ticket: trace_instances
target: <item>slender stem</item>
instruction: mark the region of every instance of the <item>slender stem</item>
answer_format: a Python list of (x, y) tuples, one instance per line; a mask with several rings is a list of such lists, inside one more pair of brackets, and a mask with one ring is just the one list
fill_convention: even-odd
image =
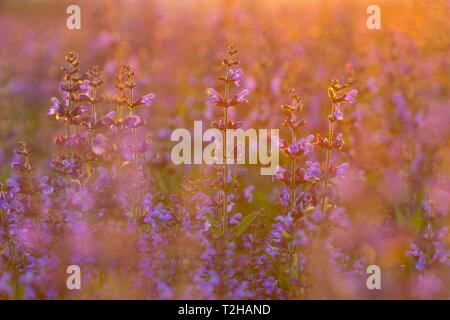
[[(71, 136), (70, 129), (70, 121), (67, 117), (66, 124), (67, 140), (70, 139), (70, 134)], [(67, 158), (70, 159), (71, 155), (71, 147), (69, 142), (67, 145)]]
[[(291, 169), (291, 208), (294, 208), (295, 202), (295, 188), (296, 190), (295, 183), (295, 176), (296, 164), (296, 160), (295, 156), (292, 160)], [(295, 129), (292, 129), (292, 144), (295, 144), (296, 142), (296, 134)]]
[[(15, 299), (19, 299), (19, 276), (18, 271), (16, 265), (16, 258), (13, 245), (10, 238), (9, 232), (7, 230), (7, 241), (9, 253), (9, 257), (11, 268), (13, 272), (14, 294)], [(2, 217), (2, 222), (6, 229), (8, 225), (7, 217), (4, 209), (1, 209)]]
[[(323, 192), (322, 200), (321, 205), (321, 212), (324, 213), (327, 195), (328, 190), (329, 174), (331, 156), (333, 137), (334, 125), (334, 121), (333, 121), (329, 119), (329, 128), (328, 143), (326, 155), (325, 168), (325, 174)], [(333, 117), (334, 111), (334, 102), (332, 105), (331, 115), (329, 116)]]
[(89, 146), (92, 146), (92, 142), (94, 131), (94, 126), (96, 122), (97, 119), (96, 114), (96, 88), (93, 88), (93, 95), (92, 97), (93, 101), (91, 105), (91, 127), (89, 139)]
[[(138, 165), (137, 144), (137, 128), (133, 126), (133, 164), (134, 170), (137, 175), (138, 172)], [(140, 201), (141, 197), (141, 192), (139, 179), (136, 180), (138, 184), (136, 188), (137, 190), (134, 207), (134, 215), (136, 219), (139, 218), (140, 215), (138, 203)], [(134, 89), (130, 88), (129, 93), (129, 100), (130, 106), (133, 102), (133, 90)], [(134, 107), (132, 109), (132, 115), (136, 117), (136, 111)]]
[[(133, 156), (134, 166), (134, 170), (137, 171), (137, 154), (136, 150), (137, 146), (137, 132), (136, 127), (133, 127)], [(132, 113), (135, 117), (136, 113), (136, 112), (135, 108), (132, 108)], [(132, 101), (132, 89), (130, 89), (130, 101)]]
[[(72, 92), (73, 86), (72, 81), (72, 77), (71, 75), (69, 79), (69, 83), (68, 109), (68, 116), (72, 111)], [(70, 120), (69, 116), (66, 119), (66, 126), (67, 136), (67, 140), (70, 139)], [(71, 147), (69, 142), (67, 150), (68, 153), (67, 156), (68, 160), (70, 160), (71, 154)]]
[[(121, 103), (116, 103), (116, 110), (115, 121), (118, 122), (121, 118)], [(119, 152), (120, 138), (118, 131), (116, 131), (115, 134), (116, 146), (117, 152)], [(122, 92), (121, 91), (119, 96), (122, 96)]]
[[(135, 126), (133, 129), (133, 163), (134, 169), (137, 173), (137, 151), (136, 153), (137, 145), (137, 134)], [(132, 114), (135, 115), (136, 115), (135, 111), (133, 108)]]
[(228, 198), (227, 182), (228, 172), (228, 166), (227, 159), (228, 161), (227, 148), (227, 134), (226, 136), (228, 121), (228, 79), (230, 67), (228, 65), (225, 78), (224, 99), (225, 103), (224, 112), (224, 119), (225, 125), (223, 141), (223, 145), (224, 167), (223, 182), (224, 188), (223, 211), (223, 228), (225, 239), (227, 239), (228, 227), (228, 210), (227, 206)]
[[(96, 121), (97, 117), (96, 116), (96, 89), (95, 87), (93, 88), (92, 97), (93, 101), (91, 105), (91, 118), (89, 131), (88, 146), (91, 149), (85, 154), (88, 155), (91, 151), (92, 153), (92, 143), (94, 132), (94, 128)], [(86, 160), (84, 163), (83, 170), (83, 176), (84, 178), (84, 174), (87, 174), (88, 165)]]

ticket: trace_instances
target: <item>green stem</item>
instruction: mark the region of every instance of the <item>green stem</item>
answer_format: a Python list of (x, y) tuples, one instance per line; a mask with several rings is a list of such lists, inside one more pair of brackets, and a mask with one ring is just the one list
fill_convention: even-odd
[[(135, 173), (138, 174), (138, 160), (137, 151), (137, 129), (135, 126), (133, 129), (133, 165)], [(134, 207), (134, 215), (135, 219), (138, 219), (140, 215), (138, 203), (140, 201), (141, 197), (141, 191), (139, 179), (136, 180), (138, 184), (136, 188), (137, 190)], [(131, 105), (133, 102), (133, 90), (134, 89), (130, 88), (129, 95), (129, 104)], [(136, 111), (134, 107), (132, 109), (132, 115), (136, 117)]]
[[(66, 125), (67, 139), (70, 139), (70, 120), (68, 119), (67, 118)], [(67, 147), (67, 158), (70, 159), (71, 155), (71, 151), (70, 142)]]
[(226, 135), (228, 120), (228, 78), (230, 67), (228, 65), (225, 78), (225, 89), (224, 98), (225, 103), (224, 112), (224, 117), (225, 125), (223, 141), (223, 146), (224, 168), (223, 182), (224, 188), (223, 211), (223, 229), (225, 240), (227, 242), (228, 226), (228, 210), (227, 206), (228, 198), (227, 182), (228, 172), (228, 165), (227, 161), (228, 157), (227, 152), (227, 139)]
[[(90, 149), (86, 154), (87, 156), (91, 151), (92, 153), (92, 143), (94, 132), (94, 126), (96, 122), (96, 88), (93, 88), (93, 101), (91, 105), (91, 119), (89, 131), (88, 145)], [(87, 161), (84, 162), (83, 171), (83, 179), (85, 174), (87, 173), (88, 166)], [(86, 181), (87, 183), (87, 178)]]
[[(70, 75), (69, 84), (69, 88), (68, 107), (68, 116), (66, 119), (66, 123), (67, 139), (70, 139), (70, 120), (69, 116), (72, 111), (72, 86), (73, 86), (71, 77)], [(67, 156), (68, 160), (70, 160), (71, 154), (71, 147), (69, 142), (67, 152), (68, 152)]]
[[(19, 299), (19, 293), (20, 292), (19, 285), (19, 274), (16, 265), (16, 258), (14, 250), (13, 245), (10, 238), (9, 231), (6, 237), (7, 237), (7, 241), (9, 253), (9, 259), (11, 268), (13, 273), (14, 293), (14, 299)], [(6, 215), (4, 209), (1, 209), (2, 217), (2, 221), (4, 226), (7, 227), (8, 223)]]
[(92, 146), (92, 142), (94, 131), (94, 125), (96, 121), (96, 88), (93, 88), (93, 101), (91, 105), (91, 128), (89, 138), (89, 146)]
[[(334, 130), (334, 121), (333, 121), (329, 119), (329, 128), (328, 143), (326, 155), (325, 168), (325, 174), (323, 192), (322, 200), (321, 205), (321, 212), (324, 213), (325, 211), (325, 207), (328, 189), (329, 175), (330, 164), (333, 138)], [(330, 117), (333, 117), (334, 111), (334, 103), (333, 103)]]
[[(295, 188), (296, 190), (295, 183), (295, 176), (296, 164), (296, 160), (295, 156), (292, 160), (291, 169), (291, 208), (294, 208), (295, 202)], [(292, 142), (293, 144), (296, 143), (296, 136), (295, 129), (292, 129)]]

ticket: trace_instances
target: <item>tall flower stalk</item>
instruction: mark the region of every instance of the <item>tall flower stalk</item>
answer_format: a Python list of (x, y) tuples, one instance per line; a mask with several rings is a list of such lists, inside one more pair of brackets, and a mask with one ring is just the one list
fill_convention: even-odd
[(134, 90), (137, 85), (134, 72), (132, 70), (130, 65), (123, 65), (119, 74), (116, 78), (116, 86), (122, 94), (121, 100), (123, 104), (127, 106), (130, 111), (130, 113), (128, 117), (124, 119), (119, 118), (116, 122), (116, 125), (123, 126), (132, 130), (132, 140), (131, 151), (133, 159), (133, 170), (136, 177), (136, 190), (134, 198), (133, 213), (135, 219), (141, 218), (140, 208), (140, 204), (142, 197), (141, 183), (139, 178), (140, 174), (139, 161), (139, 153), (145, 152), (147, 147), (146, 141), (141, 144), (138, 143), (137, 128), (143, 125), (141, 118), (137, 115), (136, 108), (143, 105), (151, 106), (155, 97), (155, 93), (150, 93), (134, 100)]
[[(289, 160), (289, 165), (285, 167), (281, 166), (277, 167), (277, 173), (274, 178), (282, 182), (284, 186), (279, 197), (282, 208), (282, 214), (276, 217), (271, 231), (266, 239), (266, 251), (273, 262), (279, 264), (276, 275), (280, 292), (284, 297), (298, 298), (300, 289), (305, 287), (305, 262), (306, 258), (303, 250), (309, 241), (304, 224), (305, 214), (310, 211), (313, 199), (310, 190), (317, 182), (313, 172), (309, 169), (309, 161), (306, 162), (308, 168), (302, 168), (299, 163), (305, 156), (311, 152), (313, 147), (312, 142), (315, 136), (311, 135), (300, 139), (300, 129), (307, 123), (302, 119), (303, 101), (295, 89), (290, 89), (292, 103), (281, 105), (285, 115), (283, 125), (289, 129), (290, 141), (280, 140), (280, 148)], [(285, 285), (285, 281), (296, 283), (299, 290), (292, 290)], [(270, 281), (269, 292), (275, 291), (275, 285)]]
[[(224, 157), (223, 176), (224, 194), (223, 203), (223, 231), (225, 238), (228, 233), (228, 190), (227, 186), (228, 172), (228, 165), (227, 142), (227, 135), (225, 130), (223, 137), (223, 159)], [(229, 78), (229, 73), (234, 62), (233, 59), (233, 55), (237, 52), (232, 44), (228, 48), (228, 59), (223, 60), (226, 67), (226, 72), (225, 76), (222, 81), (224, 82), (224, 99), (226, 103), (225, 107), (223, 108), (224, 116), (224, 122), (227, 129), (228, 117), (228, 104)]]
[[(52, 98), (53, 105), (48, 109), (48, 115), (54, 117), (56, 120), (64, 122), (66, 127), (66, 135), (62, 134), (57, 136), (55, 140), (55, 144), (65, 149), (65, 154), (62, 152), (52, 160), (52, 167), (57, 171), (67, 176), (79, 180), (82, 184), (84, 179), (83, 173), (84, 165), (82, 162), (86, 155), (86, 150), (84, 150), (85, 139), (83, 135), (78, 134), (78, 126), (82, 123), (85, 112), (85, 107), (78, 104), (82, 101), (86, 101), (89, 97), (88, 88), (83, 77), (79, 75), (79, 67), (80, 63), (77, 54), (73, 52), (69, 52), (65, 57), (66, 65), (62, 67), (63, 73), (63, 80), (58, 87), (62, 93), (62, 101), (55, 97)], [(76, 126), (75, 134), (72, 136), (71, 126)]]
[(19, 272), (17, 262), (17, 255), (14, 244), (13, 234), (10, 229), (13, 224), (8, 214), (9, 207), (6, 194), (3, 190), (3, 186), (4, 185), (0, 184), (0, 206), (1, 218), (0, 222), (1, 224), (2, 234), (6, 241), (8, 254), (7, 259), (9, 265), (12, 272), (12, 280), (14, 288), (14, 298), (17, 299), (19, 298)]
[(328, 89), (328, 94), (331, 104), (331, 111), (328, 117), (328, 138), (323, 139), (318, 135), (317, 143), (326, 149), (325, 164), (324, 168), (325, 172), (324, 177), (320, 209), (323, 215), (325, 212), (328, 193), (329, 177), (339, 167), (332, 167), (331, 159), (332, 149), (341, 149), (343, 144), (342, 139), (342, 134), (335, 136), (334, 131), (334, 125), (336, 121), (343, 121), (343, 115), (341, 108), (344, 104), (349, 103), (351, 104), (356, 102), (357, 90), (345, 91), (349, 84), (341, 84), (338, 79), (333, 79)]
[[(83, 152), (82, 159), (83, 157), (83, 170), (82, 174), (83, 184), (86, 182), (90, 175), (90, 163), (94, 160), (93, 151), (93, 139), (98, 130), (106, 125), (108, 122), (107, 118), (98, 119), (96, 106), (103, 99), (99, 94), (100, 87), (104, 84), (104, 80), (101, 77), (101, 72), (98, 66), (95, 66), (87, 71), (87, 80), (82, 81), (81, 87), (84, 93), (80, 94), (80, 100), (88, 103), (91, 107), (90, 115), (87, 111), (83, 113), (81, 125), (86, 128), (88, 135), (87, 141), (85, 145), (86, 152)], [(111, 118), (113, 114), (109, 114), (105, 117)]]
[[(130, 110), (130, 111), (133, 116), (136, 116), (136, 112), (135, 107), (133, 104), (133, 91), (137, 84), (134, 78), (134, 73), (131, 69), (131, 65), (123, 65), (121, 71), (122, 75), (124, 75), (125, 83), (124, 81), (124, 86), (126, 90), (124, 94), (123, 99), (126, 104)], [(138, 169), (138, 155), (135, 151), (137, 147), (137, 127), (134, 126), (132, 129), (133, 153), (133, 166), (136, 173)]]
[[(60, 115), (56, 114), (58, 120), (58, 116), (63, 119), (66, 123), (66, 140), (69, 140), (71, 137), (71, 125), (76, 123), (75, 119), (80, 115), (79, 110), (75, 108), (76, 102), (78, 98), (78, 94), (80, 93), (80, 86), (79, 65), (78, 54), (74, 52), (70, 52), (65, 56), (66, 66), (62, 67), (64, 74), (63, 82), (59, 85), (64, 94), (64, 98), (67, 109), (65, 110), (65, 114)], [(71, 146), (70, 142), (67, 146), (67, 158), (70, 159), (71, 155)]]
[(282, 143), (281, 147), (291, 160), (290, 170), (290, 209), (296, 209), (294, 208), (296, 201), (296, 190), (298, 183), (302, 180), (298, 173), (296, 173), (297, 169), (297, 162), (300, 156), (308, 153), (310, 149), (310, 145), (309, 142), (314, 138), (310, 136), (305, 139), (298, 139), (299, 130), (305, 125), (305, 121), (301, 117), (301, 113), (303, 108), (303, 104), (300, 96), (295, 89), (290, 89), (291, 94), (292, 104), (283, 104), (282, 107), (287, 114), (283, 124), (289, 129), (291, 136), (291, 140), (289, 145)]
[(230, 84), (233, 84), (239, 87), (241, 83), (243, 75), (242, 69), (236, 69), (240, 62), (234, 58), (237, 52), (235, 45), (231, 44), (227, 48), (228, 57), (223, 60), (223, 64), (225, 67), (225, 76), (217, 78), (224, 83), (224, 91), (223, 96), (214, 89), (212, 88), (207, 88), (208, 101), (223, 109), (223, 118), (220, 119), (218, 124), (216, 123), (212, 126), (221, 130), (223, 135), (222, 150), (223, 163), (222, 178), (222, 192), (219, 192), (219, 201), (222, 205), (221, 220), (221, 228), (225, 241), (227, 241), (228, 233), (228, 225), (229, 221), (228, 208), (229, 204), (228, 199), (229, 195), (228, 192), (232, 182), (230, 178), (229, 179), (230, 173), (228, 164), (229, 156), (228, 152), (234, 152), (234, 150), (227, 150), (227, 142), (226, 129), (236, 129), (237, 124), (230, 120), (229, 121), (228, 109), (236, 106), (247, 101), (246, 96), (248, 94), (248, 90), (244, 89), (239, 93), (230, 98)]
[(97, 120), (97, 114), (96, 105), (100, 102), (101, 98), (99, 98), (98, 93), (100, 87), (104, 84), (104, 80), (101, 77), (101, 72), (98, 66), (95, 66), (88, 71), (88, 75), (89, 79), (86, 84), (91, 88), (91, 95), (89, 101), (91, 105), (91, 112), (89, 126), (89, 144), (92, 148), (92, 143), (93, 137), (95, 133)]

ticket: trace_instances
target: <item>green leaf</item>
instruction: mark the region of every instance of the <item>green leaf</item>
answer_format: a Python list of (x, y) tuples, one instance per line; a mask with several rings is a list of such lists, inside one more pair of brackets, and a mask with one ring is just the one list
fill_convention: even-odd
[(205, 215), (208, 219), (210, 221), (211, 225), (214, 225), (216, 221), (212, 215), (210, 214), (212, 213), (207, 212)]
[(160, 172), (156, 171), (155, 172), (155, 179), (160, 188), (163, 192), (164, 193), (168, 193), (168, 189), (163, 177), (162, 176)]
[(211, 227), (211, 231), (213, 235), (217, 238), (221, 238), (223, 235), (224, 234), (223, 229), (219, 228)]
[(242, 221), (232, 230), (232, 239), (235, 240), (241, 236), (248, 228), (254, 220), (260, 213), (259, 211), (252, 213), (244, 217)]

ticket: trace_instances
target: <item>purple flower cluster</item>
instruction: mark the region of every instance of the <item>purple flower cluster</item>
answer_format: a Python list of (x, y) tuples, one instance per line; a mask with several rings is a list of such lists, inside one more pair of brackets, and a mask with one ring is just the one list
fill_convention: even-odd
[(450, 250), (446, 245), (446, 239), (448, 232), (448, 227), (436, 228), (435, 224), (433, 221), (435, 217), (435, 213), (429, 200), (424, 200), (422, 204), (422, 210), (425, 222), (425, 226), (417, 239), (411, 242), (409, 250), (405, 254), (409, 257), (413, 257), (415, 261), (415, 267), (419, 272), (431, 267), (434, 264), (441, 264), (450, 266)]
[[(359, 91), (349, 88), (353, 82), (333, 80), (328, 88), (330, 108), (327, 118), (328, 131), (325, 135), (309, 134), (310, 122), (306, 123), (303, 99), (295, 89), (290, 91), (291, 102), (282, 105), (282, 113), (268, 116), (265, 112), (281, 90), (284, 70), (277, 70), (273, 80), (267, 81), (270, 98), (250, 110), (246, 106), (250, 90), (254, 98), (259, 92), (257, 75), (245, 73), (240, 67), (235, 46), (229, 45), (223, 64), (224, 70), (217, 88), (207, 87), (205, 117), (211, 120), (211, 127), (223, 132), (248, 126), (238, 117), (247, 114), (251, 125), (285, 126), (278, 142), (282, 157), (272, 182), (255, 179), (248, 166), (224, 165), (174, 167), (169, 161), (170, 153), (159, 142), (169, 136), (171, 129), (187, 118), (197, 116), (195, 112), (171, 117), (171, 122), (159, 131), (153, 130), (156, 95), (152, 93), (140, 94), (136, 75), (130, 65), (123, 65), (115, 75), (95, 67), (83, 72), (76, 53), (66, 54), (59, 98), (51, 97), (48, 115), (62, 130), (54, 136), (54, 151), (45, 176), (38, 168), (42, 166), (25, 142), (19, 142), (10, 163), (10, 174), (0, 186), (0, 298), (15, 299), (128, 298), (159, 299), (285, 299), (341, 297), (335, 293), (342, 284), (352, 296), (368, 294), (365, 286), (366, 266), (380, 261), (380, 252), (388, 248), (383, 241), (390, 241), (400, 253), (399, 261), (390, 261), (395, 254), (386, 254), (383, 264), (412, 269), (418, 276), (415, 285), (436, 288), (443, 285), (432, 272), (449, 266), (448, 231), (443, 216), (426, 200), (418, 210), (419, 197), (392, 204), (386, 212), (386, 223), (399, 231), (398, 236), (386, 232), (386, 239), (377, 238), (377, 218), (372, 217), (370, 207), (380, 204), (378, 200), (363, 205), (367, 212), (347, 210), (354, 203), (346, 203), (346, 190), (352, 191), (355, 200), (361, 191), (347, 187), (354, 182), (386, 180), (389, 188), (389, 173), (364, 174), (365, 166), (355, 162), (355, 153), (347, 150), (356, 135), (349, 128), (360, 114), (346, 111), (355, 101)], [(427, 152), (436, 152), (423, 147), (407, 151), (409, 179), (415, 183), (420, 172), (427, 169)], [(83, 275), (83, 291), (67, 291), (64, 269), (71, 264), (80, 265)], [(404, 113), (406, 98), (398, 91), (391, 97), (401, 119), (414, 119)], [(375, 233), (360, 235), (354, 219), (366, 220), (374, 224)], [(108, 76), (115, 77), (112, 85), (107, 80)], [(399, 145), (391, 145), (392, 150), (397, 151)], [(168, 187), (176, 185), (175, 193)], [(412, 229), (419, 230), (411, 237)], [(224, 161), (229, 156), (223, 151)]]

